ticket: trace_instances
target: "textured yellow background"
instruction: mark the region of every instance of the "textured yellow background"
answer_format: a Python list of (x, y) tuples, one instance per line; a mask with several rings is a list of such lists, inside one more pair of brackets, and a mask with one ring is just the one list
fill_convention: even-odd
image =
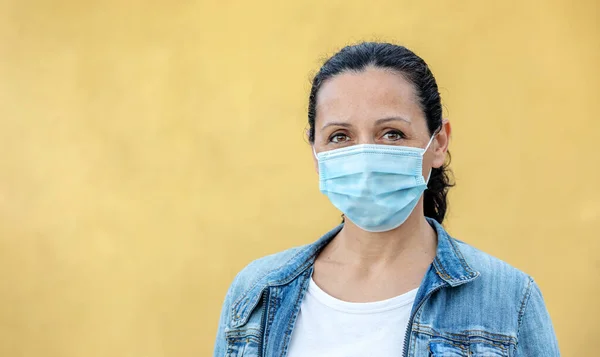
[(120, 357), (207, 356), (211, 355), (220, 305), (233, 275), (252, 259), (295, 245), (311, 242), (339, 221), (339, 215), (319, 192), (309, 147), (303, 139), (309, 78), (324, 57), (345, 44), (363, 39), (396, 41), (407, 45), (427, 60), (436, 74), (454, 133), (451, 147), (458, 186), (452, 192), (448, 227), (455, 236), (505, 260), (534, 276), (544, 292), (564, 356), (593, 356), (600, 336), (600, 260), (599, 119), (600, 48), (599, 3), (595, 1), (246, 1), (86, 1), (1, 0), (0, 5), (0, 357)]

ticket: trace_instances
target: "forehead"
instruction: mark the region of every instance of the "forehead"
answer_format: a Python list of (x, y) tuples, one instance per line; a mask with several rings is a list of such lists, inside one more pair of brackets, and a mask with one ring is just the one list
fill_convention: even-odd
[(341, 120), (375, 120), (396, 115), (411, 118), (422, 116), (422, 111), (419, 107), (414, 86), (396, 71), (386, 69), (370, 67), (360, 72), (349, 71), (336, 75), (325, 82), (320, 89), (317, 99), (317, 121), (330, 119)]

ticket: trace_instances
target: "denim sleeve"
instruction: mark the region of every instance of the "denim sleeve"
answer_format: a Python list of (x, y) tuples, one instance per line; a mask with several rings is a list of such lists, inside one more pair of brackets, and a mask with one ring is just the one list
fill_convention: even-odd
[(518, 339), (515, 357), (560, 357), (560, 354), (555, 334), (549, 314), (546, 308), (542, 294), (538, 286), (532, 278), (530, 278), (522, 301), (519, 317), (519, 322)]
[(237, 275), (236, 277), (231, 285), (228, 290), (223, 304), (222, 306), (220, 318), (218, 327), (213, 356), (216, 357), (225, 357), (226, 352), (227, 348), (227, 342), (225, 336), (225, 329), (230, 316), (229, 317), (233, 296), (233, 291), (237, 281)]

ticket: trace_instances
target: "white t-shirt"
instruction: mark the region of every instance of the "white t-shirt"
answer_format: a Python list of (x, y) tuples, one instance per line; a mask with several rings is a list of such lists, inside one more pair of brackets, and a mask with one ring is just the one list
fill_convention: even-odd
[(413, 304), (418, 288), (396, 297), (381, 301), (365, 303), (354, 303), (342, 301), (331, 296), (319, 288), (311, 278), (308, 290), (302, 302), (299, 314), (292, 334), (289, 350), (288, 357), (362, 357), (367, 356), (390, 357), (402, 356), (405, 333)]

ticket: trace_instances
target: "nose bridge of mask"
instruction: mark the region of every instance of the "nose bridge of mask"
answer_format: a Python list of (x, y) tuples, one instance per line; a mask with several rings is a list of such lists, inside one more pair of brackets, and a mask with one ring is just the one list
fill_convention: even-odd
[[(422, 149), (421, 156), (423, 156), (428, 149), (432, 143), (434, 139), (437, 135), (438, 134), (438, 130), (436, 130), (431, 137), (425, 148)], [(314, 145), (312, 145), (312, 151), (314, 156), (318, 161), (318, 156), (315, 149)], [(428, 181), (427, 179), (426, 183)]]

